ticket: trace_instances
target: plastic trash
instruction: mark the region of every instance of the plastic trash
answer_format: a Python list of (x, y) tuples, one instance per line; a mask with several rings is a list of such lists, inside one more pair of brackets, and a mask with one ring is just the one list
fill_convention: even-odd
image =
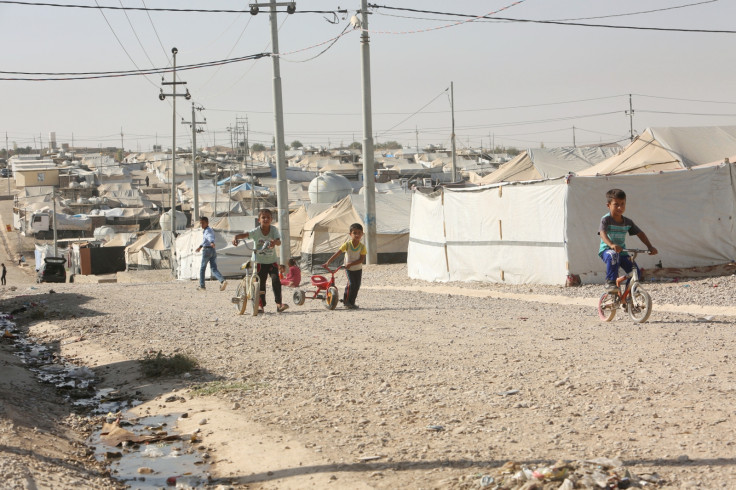
[(154, 446), (149, 445), (142, 451), (141, 455), (144, 457), (153, 458), (158, 458), (164, 456), (164, 454), (162, 450)]

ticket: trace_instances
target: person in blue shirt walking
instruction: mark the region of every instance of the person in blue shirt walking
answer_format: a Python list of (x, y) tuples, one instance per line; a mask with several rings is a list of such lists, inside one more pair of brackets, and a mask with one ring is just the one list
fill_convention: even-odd
[(200, 221), (200, 225), (203, 230), (203, 239), (202, 243), (196, 250), (196, 252), (203, 251), (199, 278), (199, 286), (196, 290), (205, 290), (205, 271), (208, 263), (210, 264), (211, 272), (214, 277), (220, 282), (220, 291), (224, 290), (227, 286), (227, 282), (218, 270), (216, 262), (215, 235), (211, 227), (209, 227), (209, 221), (207, 217), (201, 217)]

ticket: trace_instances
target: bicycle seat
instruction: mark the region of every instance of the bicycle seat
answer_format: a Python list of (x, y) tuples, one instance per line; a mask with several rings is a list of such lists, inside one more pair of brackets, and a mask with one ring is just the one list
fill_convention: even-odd
[(326, 277), (319, 275), (315, 275), (311, 276), (311, 284), (319, 288), (320, 287), (326, 287), (329, 282), (329, 281)]

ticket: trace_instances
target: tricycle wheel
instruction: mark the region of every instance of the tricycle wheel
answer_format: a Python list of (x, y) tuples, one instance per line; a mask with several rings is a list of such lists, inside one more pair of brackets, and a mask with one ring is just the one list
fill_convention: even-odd
[(338, 288), (332, 286), (327, 289), (325, 299), (325, 307), (333, 311), (337, 306), (338, 302)]
[(293, 294), (293, 300), (294, 304), (300, 306), (304, 304), (305, 300), (305, 293), (303, 290), (299, 289), (295, 289), (294, 293)]

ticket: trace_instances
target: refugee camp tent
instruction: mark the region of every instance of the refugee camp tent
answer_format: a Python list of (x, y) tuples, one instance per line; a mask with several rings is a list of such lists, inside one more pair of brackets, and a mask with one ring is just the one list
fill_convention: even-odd
[(649, 128), (626, 147), (622, 153), (607, 159), (587, 169), (576, 173), (581, 176), (590, 175), (602, 175), (648, 173), (687, 168), (716, 161), (722, 162), (724, 158), (736, 153), (736, 126), (715, 126), (711, 127), (661, 127)]
[(125, 256), (126, 270), (139, 270), (162, 269), (172, 268), (169, 260), (172, 235), (170, 231), (149, 231), (144, 234), (137, 240), (125, 248)]
[[(224, 277), (242, 277), (240, 266), (251, 257), (253, 244), (250, 240), (237, 246), (232, 246), (232, 241), (235, 235), (255, 228), (255, 218), (251, 216), (243, 216), (213, 219), (210, 223), (214, 231), (218, 270)], [(177, 275), (178, 279), (198, 280), (202, 257), (202, 252), (195, 252), (202, 242), (202, 228), (198, 226), (185, 231), (177, 237), (176, 242), (177, 257), (178, 261)], [(205, 272), (205, 278), (209, 279), (212, 275), (209, 265)]]
[[(365, 228), (364, 221), (361, 216), (365, 216), (363, 196), (350, 195), (305, 222), (302, 228), (301, 239), (301, 268), (312, 270), (327, 260), (348, 238), (349, 228), (352, 223), (361, 223)], [(402, 263), (406, 261), (409, 235), (409, 213), (411, 205), (411, 194), (376, 194), (376, 208), (377, 258), (379, 263)], [(290, 225), (298, 229), (295, 222), (290, 220)], [(306, 208), (307, 215), (310, 208)]]
[(483, 185), (501, 182), (511, 182), (552, 179), (564, 176), (570, 173), (577, 173), (617, 154), (620, 149), (612, 147), (561, 147), (555, 148), (526, 149), (510, 161), (500, 165), (498, 169), (482, 178), (478, 183)]
[[(431, 281), (479, 281), (518, 284), (530, 283), (564, 285), (569, 276), (579, 276), (583, 283), (602, 283), (605, 277), (605, 267), (597, 254), (600, 241), (596, 231), (605, 212), (605, 192), (612, 188), (621, 188), (627, 192), (627, 216), (643, 229), (659, 252), (657, 256), (640, 256), (637, 260), (640, 267), (682, 268), (718, 265), (733, 261), (736, 256), (736, 230), (733, 223), (736, 212), (736, 174), (733, 164), (714, 167), (650, 174), (564, 178), (533, 183), (497, 184), (478, 188), (442, 189), (430, 195), (414, 191), (411, 212), (411, 227), (407, 261), (409, 277)], [(636, 237), (628, 237), (627, 246), (645, 248)], [(699, 196), (696, 200), (682, 196)]]

